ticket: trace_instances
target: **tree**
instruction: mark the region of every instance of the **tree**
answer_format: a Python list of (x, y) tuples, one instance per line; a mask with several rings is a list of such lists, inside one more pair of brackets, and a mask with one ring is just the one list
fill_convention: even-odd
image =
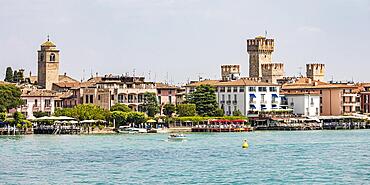
[(1, 122), (5, 121), (5, 120), (7, 116), (5, 112), (1, 112), (0, 115), (0, 120)]
[(111, 111), (117, 111), (126, 112), (130, 112), (132, 111), (127, 105), (118, 103), (118, 104), (113, 105), (110, 110)]
[(120, 126), (125, 124), (127, 120), (128, 114), (128, 112), (117, 111), (113, 111), (111, 115), (111, 119), (114, 120), (115, 120), (116, 126)]
[(144, 123), (146, 120), (145, 114), (140, 112), (128, 112), (127, 115), (127, 122), (137, 124)]
[(196, 114), (196, 105), (194, 104), (178, 104), (176, 108), (177, 114), (181, 117), (191, 116), (195, 116)]
[(167, 116), (172, 117), (172, 114), (175, 113), (176, 108), (175, 105), (171, 104), (165, 104), (163, 109), (163, 113)]
[(155, 93), (146, 92), (145, 94), (144, 92), (144, 102), (142, 106), (142, 108), (143, 112), (147, 113), (148, 116), (153, 117), (159, 112), (159, 107), (156, 95), (155, 94)]
[(0, 85), (0, 112), (4, 112), (9, 110), (13, 108), (17, 108), (19, 106), (24, 104), (24, 102), (21, 98), (21, 90), (17, 87), (14, 85)]
[(217, 108), (215, 112), (214, 116), (218, 116), (219, 117), (224, 116), (224, 110), (220, 108)]
[(109, 119), (110, 115), (110, 113), (108, 110), (104, 110), (104, 109), (98, 106), (91, 104), (80, 104), (82, 105), (78, 105), (72, 108), (57, 109), (54, 114), (56, 116), (67, 116), (75, 118), (81, 121), (84, 120), (105, 120)]
[(241, 111), (240, 110), (236, 110), (233, 112), (233, 116), (243, 116)]
[(39, 112), (35, 112), (34, 111), (33, 116), (37, 118), (46, 116), (50, 115), (46, 112), (38, 111)]
[(7, 67), (6, 70), (6, 76), (4, 80), (4, 81), (9, 82), (13, 82), (13, 71), (11, 67)]
[(13, 79), (12, 83), (13, 82), (18, 82), (19, 80), (18, 75), (18, 71), (16, 70), (14, 70)]
[(14, 123), (19, 129), (22, 125), (20, 124), (25, 120), (25, 116), (20, 112), (16, 111), (18, 112), (15, 112), (13, 115)]
[(187, 102), (191, 103), (196, 105), (196, 110), (198, 115), (205, 116), (214, 116), (216, 115), (216, 111), (218, 107), (218, 104), (216, 99), (215, 88), (209, 85), (199, 85), (194, 92), (190, 93), (187, 97)]

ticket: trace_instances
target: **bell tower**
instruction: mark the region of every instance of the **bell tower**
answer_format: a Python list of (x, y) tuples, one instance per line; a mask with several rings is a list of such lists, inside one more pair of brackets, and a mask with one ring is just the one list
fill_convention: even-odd
[(42, 44), (40, 50), (38, 50), (38, 85), (45, 89), (51, 90), (52, 88), (52, 84), (54, 83), (58, 83), (59, 81), (59, 51), (54, 43), (50, 41), (49, 37), (48, 35), (47, 41)]
[(247, 40), (247, 51), (249, 55), (249, 77), (256, 78), (261, 78), (262, 76), (262, 64), (271, 64), (272, 62), (272, 53), (274, 50), (274, 39), (266, 39), (266, 37), (260, 36), (255, 37), (257, 38)]

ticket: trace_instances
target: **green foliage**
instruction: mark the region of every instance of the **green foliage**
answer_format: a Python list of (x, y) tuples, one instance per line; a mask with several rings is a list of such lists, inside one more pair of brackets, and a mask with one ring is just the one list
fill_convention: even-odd
[(19, 106), (24, 104), (24, 101), (20, 98), (21, 96), (21, 90), (17, 87), (14, 85), (0, 85), (0, 112), (4, 112), (9, 110), (13, 108), (17, 108)]
[(25, 121), (25, 116), (20, 112), (16, 111), (18, 112), (16, 112), (13, 114), (13, 118), (16, 124), (19, 124), (23, 122), (24, 119)]
[(171, 117), (174, 112), (175, 114), (176, 109), (175, 105), (171, 104), (168, 104), (164, 105), (163, 113), (167, 116)]
[(99, 124), (98, 126), (99, 130), (100, 130), (104, 129), (104, 125)]
[(142, 106), (143, 112), (147, 113), (148, 116), (153, 117), (158, 113), (159, 113), (159, 107), (156, 95), (155, 94), (155, 93), (146, 92), (145, 94), (144, 92), (144, 102)]
[(233, 112), (233, 116), (242, 116), (242, 112), (240, 110), (236, 110)]
[(81, 121), (84, 120), (105, 120), (109, 119), (110, 115), (110, 112), (101, 108), (98, 106), (91, 104), (80, 104), (82, 105), (78, 105), (72, 108), (57, 109), (54, 114), (56, 116), (67, 116), (75, 118)]
[(224, 116), (224, 110), (220, 108), (217, 108), (215, 111), (214, 116), (221, 116), (219, 117)]
[(194, 104), (179, 104), (179, 106), (178, 104), (176, 108), (177, 114), (177, 115), (181, 117), (190, 116), (195, 116), (196, 114), (196, 105)]
[(113, 105), (110, 110), (111, 111), (117, 111), (126, 112), (130, 112), (132, 111), (127, 105), (123, 104), (116, 103), (118, 104)]
[(131, 112), (127, 113), (127, 120), (125, 120), (129, 123), (132, 123), (137, 124), (144, 123), (146, 121), (146, 117), (144, 113), (138, 112)]
[(188, 102), (196, 105), (196, 110), (198, 115), (205, 116), (215, 116), (217, 112), (218, 104), (216, 99), (215, 88), (209, 85), (201, 85), (196, 88), (196, 91), (190, 93), (188, 97), (187, 95), (187, 100)]
[(127, 120), (127, 118), (128, 112), (117, 111), (113, 111), (111, 114), (111, 119), (114, 120), (115, 120), (115, 122), (116, 126), (120, 126), (125, 124)]
[(7, 67), (6, 70), (6, 76), (4, 80), (4, 81), (9, 82), (13, 82), (13, 71), (11, 67)]
[(35, 112), (33, 113), (34, 117), (38, 118), (46, 116), (48, 116), (48, 113), (47, 112), (37, 111), (39, 112)]
[(3, 121), (1, 122), (5, 121), (5, 120), (7, 116), (7, 114), (2, 112), (0, 114), (0, 121)]

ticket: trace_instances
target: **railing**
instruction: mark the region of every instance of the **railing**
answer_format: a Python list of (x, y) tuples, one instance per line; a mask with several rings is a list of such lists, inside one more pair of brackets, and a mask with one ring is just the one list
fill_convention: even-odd
[(235, 100), (234, 99), (233, 104), (237, 104), (237, 101)]
[(229, 100), (226, 101), (227, 104), (231, 104), (231, 101)]
[(220, 103), (223, 104), (226, 102), (223, 100), (221, 100)]
[(37, 106), (33, 106), (32, 110), (33, 112), (37, 112), (41, 110), (41, 107)]

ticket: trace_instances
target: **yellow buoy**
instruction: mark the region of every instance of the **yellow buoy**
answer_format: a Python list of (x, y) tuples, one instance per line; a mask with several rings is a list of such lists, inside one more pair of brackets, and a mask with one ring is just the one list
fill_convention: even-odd
[(245, 149), (249, 147), (249, 145), (247, 141), (248, 140), (244, 140), (243, 145), (242, 143), (242, 148), (246, 148)]

